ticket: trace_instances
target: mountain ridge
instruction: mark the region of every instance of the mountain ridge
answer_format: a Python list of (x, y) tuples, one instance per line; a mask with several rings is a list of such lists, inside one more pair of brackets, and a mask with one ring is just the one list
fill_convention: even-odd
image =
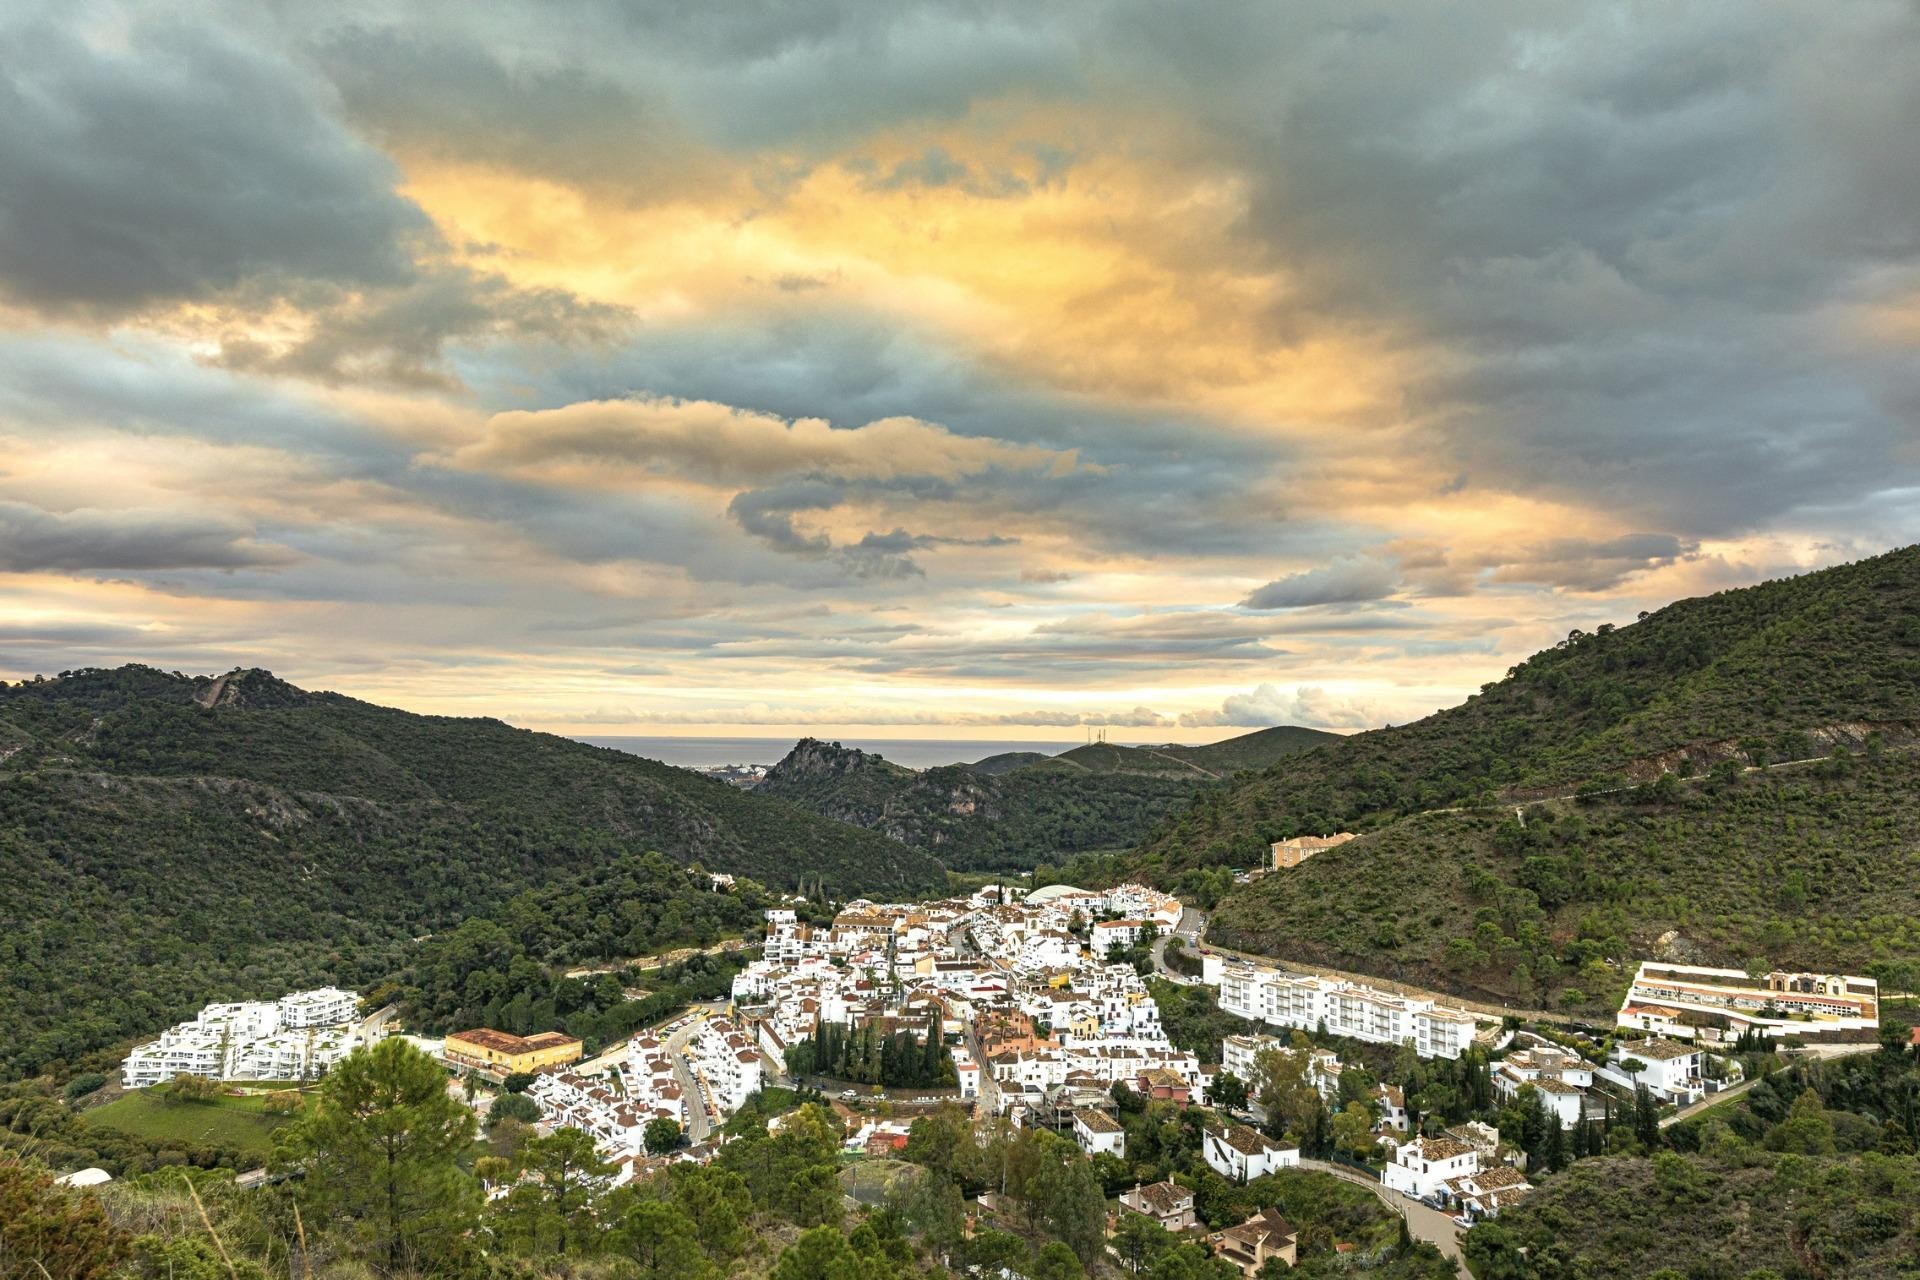
[(977, 763), (912, 770), (870, 752), (805, 737), (769, 771), (758, 790), (931, 853), (958, 870), (1029, 870), (1047, 859), (1128, 846), (1204, 787), (1218, 784), (1235, 761), (1266, 760), (1337, 737), (1322, 731), (1285, 726), (1198, 747), (1136, 747), (1092, 742), (1057, 755), (1025, 759), (1038, 753), (1005, 753)]

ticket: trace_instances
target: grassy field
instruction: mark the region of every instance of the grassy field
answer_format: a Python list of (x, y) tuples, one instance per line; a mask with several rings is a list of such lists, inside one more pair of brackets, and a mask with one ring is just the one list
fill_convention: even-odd
[(286, 1116), (265, 1114), (261, 1097), (225, 1098), (215, 1103), (169, 1102), (149, 1091), (132, 1092), (106, 1105), (85, 1111), (85, 1119), (90, 1125), (115, 1128), (151, 1140), (170, 1140), (190, 1144), (224, 1144), (264, 1157), (271, 1148), (270, 1133), (286, 1120)]

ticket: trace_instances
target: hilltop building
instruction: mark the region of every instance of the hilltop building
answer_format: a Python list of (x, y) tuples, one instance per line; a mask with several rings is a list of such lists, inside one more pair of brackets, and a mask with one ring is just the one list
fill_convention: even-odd
[(1302, 836), (1274, 842), (1270, 847), (1272, 869), (1281, 870), (1293, 868), (1320, 853), (1356, 838), (1354, 833), (1344, 832), (1329, 836)]

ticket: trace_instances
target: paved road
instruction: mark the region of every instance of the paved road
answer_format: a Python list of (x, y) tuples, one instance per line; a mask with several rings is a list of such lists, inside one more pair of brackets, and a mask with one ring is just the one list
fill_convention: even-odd
[(1179, 937), (1184, 947), (1191, 952), (1197, 950), (1198, 938), (1205, 919), (1203, 914), (1191, 908), (1186, 908), (1172, 933), (1157, 938), (1151, 948), (1151, 958), (1156, 973), (1179, 984), (1186, 985), (1199, 982), (1199, 978), (1191, 978), (1170, 968), (1165, 961), (1165, 949), (1169, 937)]
[[(1736, 1097), (1750, 1089), (1765, 1077), (1756, 1076), (1664, 1117), (1659, 1122), (1659, 1128), (1665, 1129)], [(1824, 1044), (1805, 1046), (1787, 1051), (1798, 1057), (1808, 1057), (1824, 1059), (1841, 1057), (1877, 1051), (1878, 1041), (1871, 1043), (1847, 1044)]]
[(1463, 1260), (1459, 1239), (1460, 1230), (1449, 1215), (1418, 1201), (1408, 1199), (1374, 1179), (1341, 1165), (1302, 1158), (1300, 1168), (1330, 1175), (1369, 1189), (1385, 1204), (1405, 1218), (1412, 1237), (1435, 1245), (1445, 1256), (1454, 1261), (1460, 1280), (1473, 1280)]
[(705, 1018), (695, 1018), (669, 1036), (665, 1044), (675, 1077), (687, 1101), (687, 1135), (693, 1144), (698, 1145), (706, 1140), (712, 1126), (704, 1094), (690, 1067), (685, 1050), (686, 1043), (705, 1025)]

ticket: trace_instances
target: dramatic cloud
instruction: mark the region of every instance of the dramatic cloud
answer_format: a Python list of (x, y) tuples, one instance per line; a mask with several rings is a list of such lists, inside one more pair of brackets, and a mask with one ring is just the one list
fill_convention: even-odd
[(124, 313), (162, 302), (197, 302), (246, 285), (285, 290), (304, 279), (357, 288), (405, 283), (411, 275), (411, 241), (432, 231), (419, 208), (394, 193), (399, 171), (390, 159), (324, 115), (317, 86), (289, 58), (230, 40), (210, 24), (137, 22), (130, 32), (88, 36), (44, 22), (17, 21), (0, 29), (0, 173), (0, 285), (17, 300), (56, 312)]
[(1351, 604), (1381, 600), (1393, 594), (1398, 584), (1398, 575), (1391, 566), (1372, 559), (1340, 559), (1323, 566), (1270, 582), (1252, 593), (1242, 603), (1242, 607), (1255, 610), (1279, 610), (1331, 604)]
[(1555, 638), (1682, 597), (1881, 551), (1920, 528), (1920, 13), (1908, 0), (1810, 8), (1772, 0), (1671, 11), (1553, 1), (1437, 9), (1373, 0), (1171, 9), (1088, 0), (723, 6), (584, 0), (561, 22), (529, 3), (294, 6), (205, 1), (163, 18), (115, 0), (27, 0), (0, 17), (0, 641), (10, 673), (139, 658), (212, 669), (243, 661), (428, 710), (518, 712), (538, 725), (941, 725), (1012, 736), (1101, 724), (1135, 737), (1205, 737), (1274, 722), (1360, 727), (1444, 706)]
[(286, 549), (256, 542), (252, 531), (233, 522), (163, 512), (80, 510), (53, 513), (21, 502), (0, 501), (0, 571), (20, 573), (46, 571), (87, 573), (98, 571), (178, 569), (231, 569), (277, 565), (291, 558)]

